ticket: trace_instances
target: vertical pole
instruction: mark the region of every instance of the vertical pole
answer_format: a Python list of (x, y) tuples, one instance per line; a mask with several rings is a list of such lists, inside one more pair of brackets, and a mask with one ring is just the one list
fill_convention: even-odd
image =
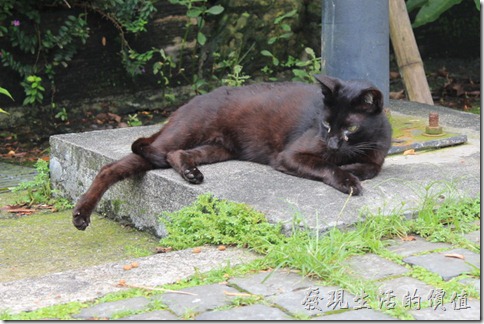
[(422, 60), (419, 52), (404, 0), (391, 0), (389, 8), (390, 16), (390, 36), (394, 50), (396, 59), (403, 79), (407, 95), (409, 100), (427, 104), (434, 105), (433, 99), (431, 93), (425, 73)]
[(362, 79), (370, 81), (381, 90), (387, 104), (389, 96), (389, 0), (322, 0), (322, 73), (345, 80)]

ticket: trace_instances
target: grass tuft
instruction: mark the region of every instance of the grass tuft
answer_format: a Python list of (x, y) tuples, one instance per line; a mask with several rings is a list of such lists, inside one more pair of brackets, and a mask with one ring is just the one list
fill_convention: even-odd
[(160, 241), (160, 245), (171, 247), (175, 249), (181, 249), (208, 244), (223, 244), (249, 248), (260, 253), (265, 253), (271, 246), (283, 243), (285, 238), (281, 232), (282, 226), (269, 224), (264, 215), (255, 211), (245, 204), (235, 203), (215, 198), (209, 194), (205, 194), (198, 197), (195, 203), (176, 212), (162, 215), (161, 220), (164, 224), (169, 235)]

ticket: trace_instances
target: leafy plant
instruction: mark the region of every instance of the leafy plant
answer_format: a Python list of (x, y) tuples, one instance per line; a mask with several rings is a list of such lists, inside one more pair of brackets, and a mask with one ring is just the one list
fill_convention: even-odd
[(67, 111), (65, 107), (63, 107), (56, 113), (55, 117), (59, 119), (64, 122), (68, 120), (68, 115)]
[(42, 80), (39, 76), (31, 75), (26, 78), (26, 80), (21, 84), (24, 86), (26, 97), (24, 100), (23, 104), (25, 105), (38, 103), (42, 103), (43, 98), (43, 94), (45, 90), (45, 89), (41, 84)]
[(474, 244), (469, 244), (466, 240), (462, 238), (462, 234), (470, 232), (479, 229), (479, 224), (475, 223), (480, 220), (480, 198), (475, 199), (471, 199), (449, 200), (437, 207), (434, 201), (425, 205), (419, 212), (417, 218), (411, 221), (411, 231), (431, 241), (442, 242), (448, 242), (454, 244), (458, 244), (472, 250), (479, 250), (478, 246)]
[[(42, 80), (49, 80), (52, 90), (52, 102), (55, 88), (55, 73), (60, 68), (67, 68), (79, 49), (88, 39), (90, 29), (87, 22), (86, 12), (90, 11), (100, 15), (108, 21), (118, 30), (121, 47), (120, 51), (122, 60), (128, 73), (135, 75), (141, 71), (151, 53), (136, 53), (127, 41), (126, 34), (130, 33), (135, 34), (146, 31), (146, 25), (151, 14), (156, 11), (152, 0), (111, 0), (95, 2), (89, 2), (78, 0), (67, 1), (63, 0), (40, 1), (18, 0), (4, 0), (0, 5), (0, 35), (4, 40), (5, 45), (0, 52), (0, 60), (4, 66), (8, 67), (19, 74), (25, 80), (21, 83), (25, 90), (26, 96), (23, 105), (31, 105), (42, 104), (46, 90), (41, 84)], [(64, 17), (59, 16), (59, 23), (52, 27), (46, 27), (41, 14), (45, 7), (54, 7), (61, 8), (67, 6), (81, 8), (81, 13)]]
[(162, 49), (157, 50), (153, 49), (153, 50), (160, 55), (160, 60), (156, 61), (153, 65), (153, 74), (160, 77), (159, 83), (164, 87), (170, 85), (170, 79), (172, 76), (172, 70), (177, 66), (173, 58), (165, 53), (166, 52)]
[[(11, 95), (8, 90), (2, 87), (0, 87), (0, 94), (2, 94), (8, 97), (13, 100), (14, 100), (12, 96)], [(0, 109), (0, 113), (3, 113), (8, 114), (8, 112), (4, 110), (1, 107)]]
[[(407, 0), (406, 4), (408, 13), (418, 9), (418, 12), (412, 25), (415, 29), (416, 28), (436, 20), (446, 11), (450, 9), (454, 6), (461, 3), (463, 0)], [(474, 0), (476, 5), (477, 10), (480, 10), (480, 0)]]
[(274, 25), (279, 27), (281, 29), (282, 33), (276, 36), (270, 37), (267, 42), (270, 46), (276, 42), (281, 39), (286, 39), (290, 38), (293, 34), (290, 24), (284, 23), (284, 19), (291, 18), (297, 15), (297, 10), (295, 9), (282, 15), (274, 19)]
[[(224, 7), (220, 5), (216, 5), (209, 7), (206, 6), (208, 0), (170, 0), (170, 3), (175, 4), (186, 6), (187, 10), (186, 15), (190, 18), (195, 18), (197, 22), (197, 35), (196, 39), (199, 44), (203, 46), (207, 40), (206, 35), (202, 31), (206, 21), (204, 17), (211, 15), (219, 15), (224, 11)], [(191, 23), (187, 22), (186, 29), (187, 27), (187, 33)], [(197, 4), (202, 3), (202, 6)]]
[(226, 79), (222, 79), (222, 83), (229, 86), (234, 86), (234, 87), (243, 85), (244, 84), (246, 80), (250, 79), (250, 76), (246, 75), (245, 76), (242, 72), (243, 67), (240, 65), (234, 65), (232, 73), (228, 74)]
[(314, 74), (320, 73), (321, 69), (321, 58), (316, 56), (314, 50), (308, 47), (304, 49), (308, 56), (308, 60), (296, 60), (293, 66), (292, 70), (293, 76), (294, 74), (293, 80), (298, 81), (312, 83), (314, 82)]
[(207, 244), (218, 244), (233, 245), (250, 248), (257, 252), (265, 252), (273, 245), (282, 243), (285, 238), (281, 231), (281, 225), (275, 226), (268, 223), (264, 215), (251, 209), (248, 205), (218, 199), (209, 194), (205, 194), (198, 197), (195, 203), (177, 212), (162, 215), (160, 219), (166, 227), (168, 236), (160, 241), (161, 245), (179, 249)]
[(282, 61), (269, 51), (265, 50), (261, 51), (261, 55), (271, 58), (273, 67), (271, 67), (267, 65), (261, 70), (267, 74), (272, 74), (274, 71), (274, 67), (280, 67), (289, 68), (293, 75), (292, 81), (296, 81), (312, 83), (314, 82), (314, 74), (320, 73), (321, 67), (320, 57), (316, 57), (314, 50), (308, 47), (304, 49), (307, 55), (307, 59), (303, 60), (299, 59), (289, 56), (286, 61)]
[(32, 181), (23, 182), (13, 189), (14, 192), (22, 191), (26, 191), (26, 196), (23, 200), (31, 206), (35, 204), (45, 204), (54, 205), (57, 210), (62, 210), (74, 207), (66, 198), (54, 198), (53, 196), (56, 191), (51, 188), (49, 165), (46, 161), (40, 159), (35, 163), (36, 175)]
[(129, 114), (127, 124), (131, 127), (137, 126), (141, 126), (142, 124), (142, 123), (139, 119), (137, 114)]

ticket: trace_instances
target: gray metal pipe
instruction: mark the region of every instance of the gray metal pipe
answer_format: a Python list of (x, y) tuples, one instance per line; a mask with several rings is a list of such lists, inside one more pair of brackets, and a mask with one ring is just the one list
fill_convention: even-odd
[(322, 73), (345, 80), (356, 79), (362, 79), (369, 80), (383, 92), (386, 105), (389, 98), (389, 9), (388, 0), (322, 0)]

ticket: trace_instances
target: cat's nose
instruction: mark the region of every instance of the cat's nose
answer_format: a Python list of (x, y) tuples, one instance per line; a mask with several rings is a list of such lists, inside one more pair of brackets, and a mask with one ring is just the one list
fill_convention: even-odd
[(336, 150), (340, 148), (341, 142), (338, 138), (334, 136), (329, 138), (327, 143), (327, 147), (332, 150)]

